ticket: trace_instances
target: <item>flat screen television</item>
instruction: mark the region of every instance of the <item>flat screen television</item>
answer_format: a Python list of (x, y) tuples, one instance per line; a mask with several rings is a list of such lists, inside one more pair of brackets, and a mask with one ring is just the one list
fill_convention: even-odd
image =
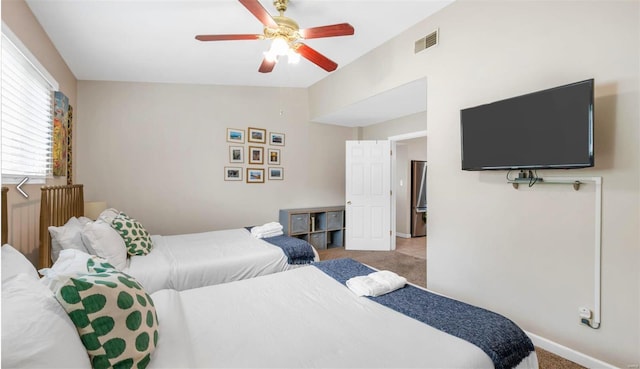
[(460, 110), (462, 161), (462, 169), (471, 171), (480, 170), (544, 169), (568, 169), (590, 167), (594, 166), (594, 80), (591, 79), (573, 83)]

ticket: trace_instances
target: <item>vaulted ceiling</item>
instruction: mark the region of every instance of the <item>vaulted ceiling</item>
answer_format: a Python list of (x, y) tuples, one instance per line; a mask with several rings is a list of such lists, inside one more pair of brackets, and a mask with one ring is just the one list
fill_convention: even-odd
[[(76, 0), (26, 0), (32, 11), (78, 80), (97, 80), (252, 86), (309, 87), (330, 74), (304, 58), (296, 65), (280, 62), (271, 73), (259, 73), (258, 68), (270, 44), (270, 40), (245, 40), (204, 42), (194, 39), (197, 34), (263, 34), (263, 24), (237, 0), (141, 0), (133, 1), (111, 0), (90, 1)], [(395, 0), (290, 0), (285, 16), (295, 19), (302, 29), (345, 22), (354, 26), (355, 35), (304, 40), (306, 44), (343, 67), (449, 4), (452, 0)], [(272, 15), (278, 14), (271, 0), (260, 0), (261, 5)]]

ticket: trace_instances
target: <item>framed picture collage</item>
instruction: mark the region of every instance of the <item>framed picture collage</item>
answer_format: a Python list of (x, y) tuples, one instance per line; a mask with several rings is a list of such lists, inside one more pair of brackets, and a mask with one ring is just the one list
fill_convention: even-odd
[(226, 139), (229, 144), (228, 148), (229, 150), (228, 157), (229, 166), (224, 166), (224, 181), (243, 181), (247, 183), (263, 183), (267, 180), (271, 181), (284, 180), (284, 169), (281, 165), (282, 161), (282, 149), (285, 145), (285, 133), (269, 132), (265, 129), (260, 128), (248, 127), (245, 132), (245, 129), (227, 128)]

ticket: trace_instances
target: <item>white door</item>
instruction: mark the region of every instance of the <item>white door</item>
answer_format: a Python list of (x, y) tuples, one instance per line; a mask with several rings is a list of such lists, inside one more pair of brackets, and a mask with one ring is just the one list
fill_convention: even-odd
[(345, 225), (345, 250), (392, 250), (391, 238), (392, 233), (391, 220), (391, 152), (389, 141), (346, 141), (346, 201), (345, 212), (346, 216)]

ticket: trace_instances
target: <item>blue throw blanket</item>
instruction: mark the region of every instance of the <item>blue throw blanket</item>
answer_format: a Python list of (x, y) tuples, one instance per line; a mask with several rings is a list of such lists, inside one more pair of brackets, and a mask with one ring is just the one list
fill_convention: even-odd
[[(512, 321), (496, 313), (471, 305), (426, 291), (411, 285), (381, 296), (368, 298), (374, 301), (445, 332), (468, 341), (482, 349), (492, 360), (496, 369), (506, 369), (515, 367), (534, 350), (534, 346), (526, 334)], [(349, 279), (356, 276), (367, 275), (376, 271), (352, 259), (334, 259), (313, 263), (316, 267), (343, 284)]]
[[(312, 246), (305, 240), (294, 237), (284, 235), (271, 237), (261, 239), (280, 248), (281, 248), (288, 259), (288, 264), (300, 265), (301, 264), (309, 264), (313, 262), (315, 257)], [(244, 227), (250, 232), (252, 227)]]

